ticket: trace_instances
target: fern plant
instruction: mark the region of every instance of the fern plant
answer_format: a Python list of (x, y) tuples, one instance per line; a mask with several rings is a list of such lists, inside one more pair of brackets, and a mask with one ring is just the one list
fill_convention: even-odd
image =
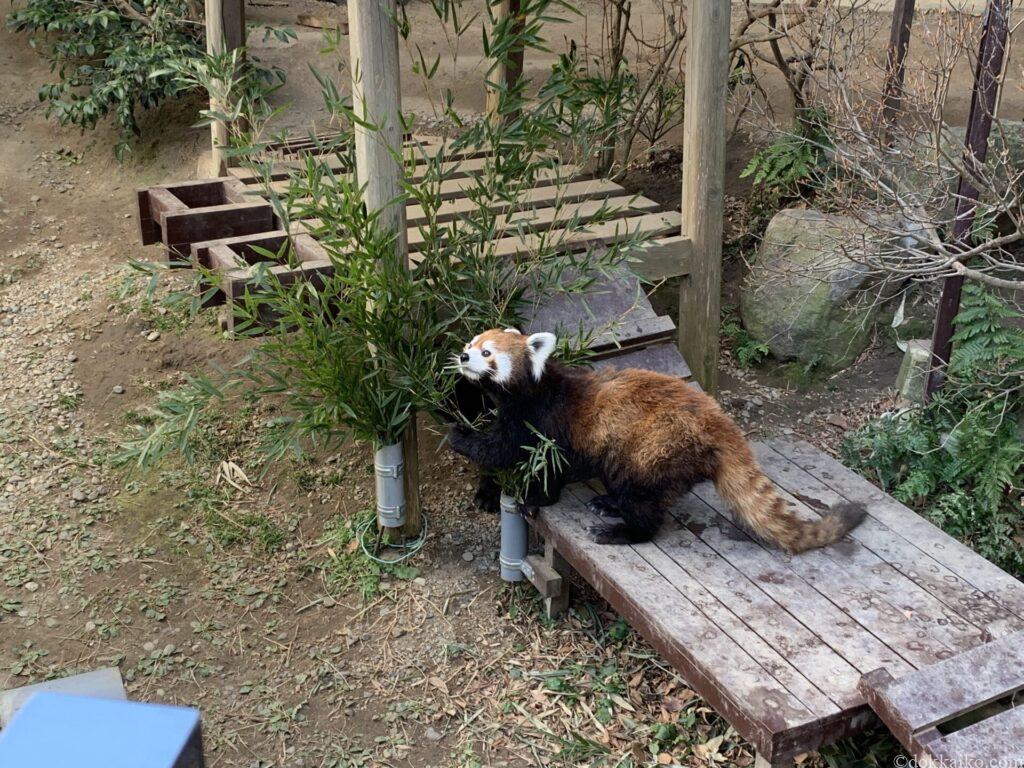
[(739, 176), (743, 178), (752, 177), (753, 184), (764, 189), (776, 205), (784, 200), (798, 197), (816, 183), (817, 179), (825, 170), (827, 162), (826, 152), (831, 145), (831, 139), (826, 128), (826, 114), (820, 108), (808, 109), (793, 132), (780, 135), (773, 144), (756, 152)]
[(928, 407), (918, 407), (885, 416), (852, 436), (843, 448), (846, 460), (900, 500), (923, 513), (943, 529), (968, 543), (979, 553), (1019, 577), (1024, 577), (1024, 445), (1021, 432), (1024, 415), (1024, 332), (1007, 323), (1018, 314), (985, 288), (973, 284), (966, 286), (945, 387)]

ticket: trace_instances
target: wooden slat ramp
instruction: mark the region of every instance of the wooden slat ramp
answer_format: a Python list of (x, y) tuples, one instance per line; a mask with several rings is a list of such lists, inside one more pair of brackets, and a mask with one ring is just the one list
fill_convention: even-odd
[[(265, 154), (267, 167), (261, 171), (232, 167), (227, 178), (199, 180), (139, 189), (137, 194), (140, 237), (143, 244), (162, 242), (173, 265), (200, 266), (220, 273), (220, 289), (209, 303), (229, 303), (242, 297), (255, 281), (256, 264), (268, 260), (263, 251), (274, 251), (288, 241), (292, 265), (275, 262), (270, 270), (282, 283), (312, 279), (332, 271), (329, 259), (313, 238), (320, 222), (314, 219), (292, 220), (287, 231), (275, 213), (270, 196), (288, 191), (289, 176), (305, 165), (302, 155), (323, 153), (319, 160), (337, 174), (352, 173), (343, 154), (338, 152), (337, 137), (323, 135), (270, 146)], [(660, 210), (658, 203), (639, 195), (632, 195), (613, 181), (583, 178), (577, 165), (556, 163), (537, 171), (531, 187), (522, 191), (514, 206), (500, 199), (493, 202), (499, 236), (492, 241), (493, 254), (512, 258), (529, 255), (545, 244), (557, 243), (559, 250), (579, 252), (641, 236), (655, 241), (641, 257), (651, 259), (653, 280), (684, 275), (690, 242), (679, 237), (680, 213)], [(408, 136), (405, 143), (406, 173), (412, 182), (424, 178), (432, 158), (444, 151), (443, 178), (436, 191), (441, 203), (434, 216), (439, 223), (455, 222), (476, 210), (479, 204), (469, 199), (493, 154), (485, 150), (450, 151), (439, 137)], [(411, 267), (422, 261), (423, 234), (420, 229), (428, 216), (419, 204), (407, 205), (408, 240)], [(228, 326), (233, 327), (233, 311), (225, 314)]]
[[(1019, 653), (1024, 629), (1024, 585), (807, 443), (779, 439), (754, 445), (762, 466), (798, 515), (812, 518), (843, 500), (864, 503), (869, 515), (843, 542), (793, 557), (754, 540), (738, 527), (711, 485), (703, 483), (680, 500), (654, 542), (629, 546), (595, 545), (586, 531), (597, 520), (584, 504), (597, 490), (587, 483), (569, 487), (558, 504), (543, 510), (533, 525), (543, 538), (549, 586), (565, 581), (556, 574), (574, 568), (757, 749), (759, 765), (778, 764), (878, 723), (864, 692), (895, 734), (922, 760), (966, 755), (1019, 761), (1023, 709), (1016, 706), (1024, 665)], [(298, 266), (274, 265), (281, 280), (312, 279), (332, 268), (305, 221), (284, 232), (252, 176), (237, 170), (231, 177), (139, 190), (140, 231), (143, 243), (163, 242), (171, 254), (223, 271), (229, 301), (249, 291), (252, 265), (263, 258), (253, 248), (275, 249), (289, 240)], [(538, 238), (575, 216), (586, 219), (610, 199), (625, 203), (614, 219), (575, 233), (566, 248), (595, 249), (641, 230), (654, 238), (638, 265), (645, 276), (657, 279), (684, 274), (688, 241), (679, 234), (679, 217), (605, 180), (584, 179), (569, 165), (546, 170), (513, 210), (495, 205), (510, 227), (496, 251), (511, 256), (529, 252)], [(589, 294), (538, 297), (525, 330), (587, 335), (596, 366), (642, 367), (688, 379), (690, 370), (676, 347), (674, 322), (654, 311), (635, 276), (624, 270), (597, 275)], [(481, 154), (470, 152), (441, 185), (443, 221), (453, 221), (473, 207), (466, 197)], [(314, 141), (281, 148), (272, 175), (281, 180)], [(962, 715), (998, 703), (999, 711), (952, 732), (946, 725)], [(415, 262), (423, 210), (408, 207), (411, 259)], [(409, 137), (410, 152), (437, 152), (439, 140)], [(985, 684), (972, 678), (978, 665), (1009, 670)], [(567, 594), (554, 587), (543, 594), (551, 608), (564, 607)], [(917, 693), (934, 689), (934, 701)]]
[[(585, 505), (600, 489), (594, 484), (573, 485), (556, 505), (542, 510), (534, 525), (546, 542), (659, 651), (710, 704), (756, 747), (761, 764), (778, 764), (878, 723), (862, 689), (862, 676), (870, 672), (892, 682), (917, 681), (913, 691), (934, 687), (939, 715), (922, 715), (913, 740), (893, 726), (893, 730), (918, 756), (974, 756), (981, 745), (992, 756), (1019, 759), (1022, 708), (1007, 707), (1005, 699), (1024, 687), (1024, 585), (807, 443), (780, 438), (753, 446), (763, 468), (798, 515), (810, 519), (843, 500), (862, 502), (869, 517), (841, 543), (794, 557), (752, 539), (732, 521), (731, 514), (710, 484), (701, 484), (679, 502), (654, 542), (629, 546), (595, 545), (587, 530), (600, 521)], [(646, 301), (635, 302), (638, 286), (625, 276), (598, 279), (588, 297), (561, 295), (537, 306), (527, 330), (584, 331), (597, 335), (602, 365), (643, 367), (685, 377), (690, 373), (664, 326)], [(935, 721), (973, 710), (996, 699), (1005, 700), (997, 715), (931, 743), (931, 753), (920, 750), (921, 735), (935, 737)], [(979, 664), (972, 653), (1005, 671), (987, 686), (972, 686), (968, 669)], [(963, 695), (949, 700), (958, 680)], [(943, 670), (945, 686), (937, 685), (936, 671)], [(900, 711), (894, 696), (888, 712)]]

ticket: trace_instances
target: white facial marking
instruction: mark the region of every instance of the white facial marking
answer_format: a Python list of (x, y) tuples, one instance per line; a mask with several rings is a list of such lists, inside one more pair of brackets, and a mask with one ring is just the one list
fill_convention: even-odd
[(496, 350), (493, 352), (495, 367), (495, 372), (492, 378), (496, 383), (501, 384), (507, 383), (511, 376), (513, 367), (511, 356), (506, 353)]
[(466, 378), (475, 381), (492, 372), (490, 362), (495, 350), (493, 342), (488, 341), (479, 347), (475, 347), (472, 342), (465, 348), (464, 353), (468, 355), (468, 360), (460, 363), (461, 371)]
[(528, 350), (531, 364), (531, 371), (535, 380), (540, 382), (547, 360), (554, 349), (558, 338), (552, 333), (542, 332), (530, 335), (527, 339)]

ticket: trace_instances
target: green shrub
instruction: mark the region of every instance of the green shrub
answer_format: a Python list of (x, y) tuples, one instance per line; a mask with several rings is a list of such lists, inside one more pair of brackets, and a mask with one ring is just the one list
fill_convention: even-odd
[(809, 109), (798, 122), (793, 132), (781, 134), (771, 145), (756, 152), (748, 164), (740, 174), (741, 178), (751, 177), (754, 185), (762, 189), (775, 207), (787, 200), (801, 197), (812, 187), (818, 184), (827, 167), (826, 151), (831, 145), (831, 139), (825, 126), (826, 116), (821, 109)]
[(1021, 420), (1024, 415), (1024, 333), (1006, 322), (1017, 314), (991, 293), (973, 284), (966, 286), (962, 308), (956, 322), (955, 346), (946, 384), (928, 407), (917, 407), (884, 416), (851, 437), (844, 446), (844, 458), (899, 500), (917, 509), (949, 533), (965, 541), (984, 556), (1019, 577), (1024, 577), (1024, 520), (1022, 494), (1024, 487), (1024, 443), (1021, 436)]
[(743, 328), (737, 315), (735, 306), (723, 308), (722, 336), (729, 341), (729, 349), (733, 357), (739, 366), (743, 368), (748, 368), (758, 365), (768, 357), (770, 351), (767, 343), (755, 339)]
[(44, 53), (58, 79), (40, 88), (39, 97), (61, 124), (75, 125), (84, 130), (94, 128), (99, 120), (112, 114), (122, 129), (116, 152), (120, 158), (129, 148), (131, 138), (139, 133), (135, 112), (137, 107), (152, 108), (165, 99), (178, 96), (182, 90), (174, 69), (182, 62), (205, 55), (202, 22), (189, 18), (190, 3), (186, 0), (144, 0), (136, 3), (126, 0), (122, 4), (87, 0), (29, 0), (24, 8), (13, 11), (7, 18), (13, 30), (32, 34), (31, 45)]
[[(618, 215), (611, 205), (587, 217), (567, 216), (564, 227), (537, 233), (529, 252), (512, 259), (496, 250), (497, 241), (523, 231), (514, 219), (530, 206), (522, 198), (555, 163), (554, 148), (576, 155), (596, 151), (592, 133), (567, 130), (584, 124), (585, 101), (566, 97), (568, 85), (556, 70), (528, 101), (526, 78), (502, 90), (499, 111), (519, 117), (506, 121), (483, 120), (462, 126), (462, 133), (433, 158), (421, 158), (422, 178), (404, 184), (399, 203), (414, 204), (422, 213), (413, 277), (395, 260), (396, 238), (379, 226), (378, 213), (367, 210), (363, 189), (347, 170), (353, 167), (352, 142), (343, 136), (333, 145), (341, 170), (333, 171), (323, 156), (310, 156), (292, 174), (282, 192), (265, 185), (285, 229), (299, 220), (320, 222), (313, 233), (329, 258), (334, 272), (316, 281), (281, 285), (270, 267), (295, 260), (286, 247), (279, 253), (264, 252), (251, 288), (236, 307), (235, 333), (258, 338), (249, 356), (215, 382), (199, 376), (181, 390), (163, 395), (136, 439), (127, 442), (122, 457), (146, 465), (172, 450), (188, 455), (204, 410), (242, 392), (256, 398), (271, 397), (282, 405), (280, 416), (262, 428), (267, 463), (311, 445), (354, 439), (380, 444), (397, 442), (418, 410), (450, 421), (448, 397), (456, 376), (448, 364), (454, 351), (482, 329), (520, 324), (536, 297), (587, 290), (600, 275), (618, 267), (639, 244), (639, 235), (585, 253), (571, 252), (566, 245), (585, 230)], [(449, 156), (486, 147), (495, 151), (465, 194), (471, 205), (453, 221), (440, 216), (440, 186), (449, 176)], [(523, 26), (509, 26), (488, 40), (493, 53), (507, 49), (511, 41), (534, 49), (544, 44), (536, 35), (555, 3), (550, 0), (523, 0)], [(261, 159), (263, 116), (235, 103), (228, 111), (249, 115), (247, 132), (236, 134), (234, 154), (259, 175), (269, 170)], [(360, 119), (329, 78), (320, 77), (326, 106), (338, 123), (352, 125)], [(576, 358), (588, 339), (573, 338), (569, 355)], [(207, 72), (224, 81), (230, 74), (216, 67)], [(563, 144), (567, 135), (578, 141), (579, 150)], [(446, 115), (453, 121), (460, 119), (450, 104)]]
[[(181, 77), (181, 70), (206, 58), (205, 30), (202, 17), (202, 4), (191, 0), (27, 0), (25, 6), (8, 14), (7, 23), (15, 31), (30, 34), (32, 47), (38, 49), (49, 61), (56, 80), (41, 86), (38, 99), (47, 104), (47, 114), (55, 117), (61, 125), (74, 125), (84, 130), (95, 128), (99, 121), (111, 115), (122, 130), (114, 152), (120, 160), (129, 151), (132, 139), (140, 134), (136, 113), (139, 108), (148, 109), (197, 88), (195, 84)], [(281, 72), (252, 67), (253, 83), (271, 76), (281, 79)]]

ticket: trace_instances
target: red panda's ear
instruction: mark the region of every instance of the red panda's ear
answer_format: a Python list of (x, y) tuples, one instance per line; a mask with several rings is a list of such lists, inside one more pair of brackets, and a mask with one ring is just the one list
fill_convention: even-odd
[(552, 333), (542, 332), (530, 335), (527, 339), (527, 344), (533, 377), (536, 381), (540, 381), (547, 360), (553, 351), (557, 342), (557, 337)]
[(508, 333), (517, 335), (521, 335), (521, 333), (518, 329), (509, 327), (511, 328), (509, 328), (504, 329), (504, 333)]

